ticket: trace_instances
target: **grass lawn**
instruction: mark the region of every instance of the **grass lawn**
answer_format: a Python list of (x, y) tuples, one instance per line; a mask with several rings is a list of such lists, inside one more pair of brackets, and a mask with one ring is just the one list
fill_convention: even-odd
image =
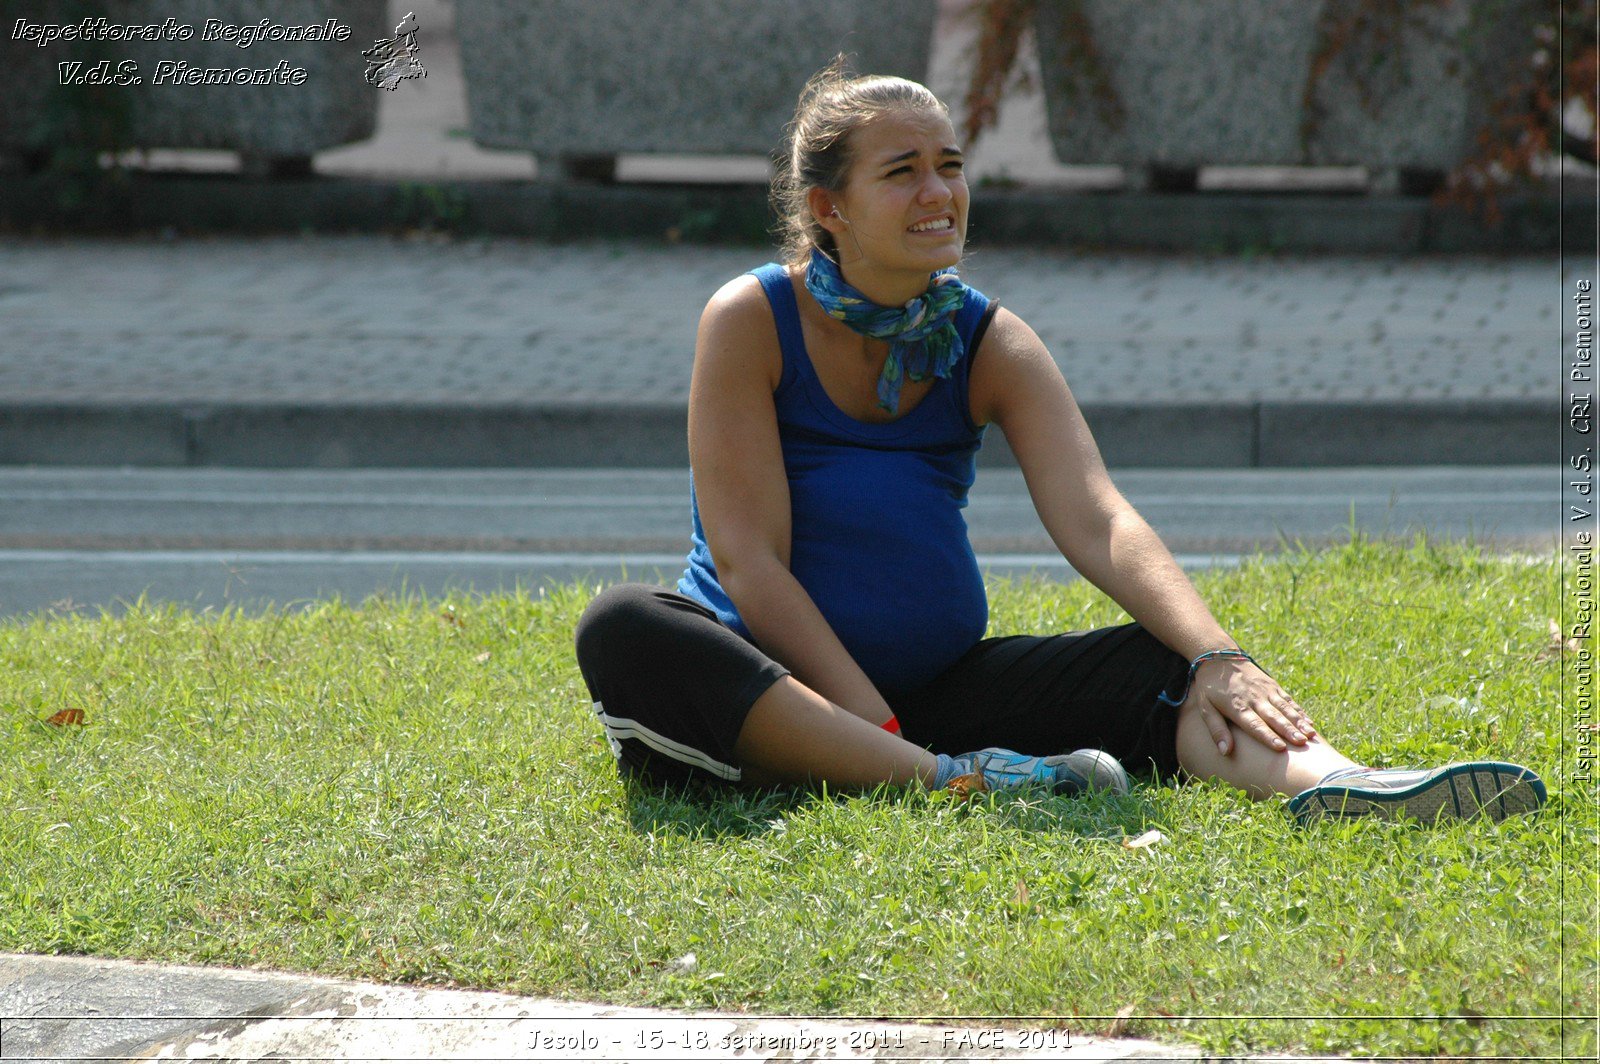
[[(1535, 766), (1551, 789), (1541, 818), (1440, 827), (1352, 822), (1297, 829), (1276, 802), (1253, 803), (1223, 786), (1141, 787), (1120, 800), (1003, 796), (967, 805), (915, 790), (850, 795), (774, 792), (708, 798), (628, 789), (618, 779), (571, 653), (572, 628), (595, 587), (519, 596), (318, 604), (251, 616), (135, 606), (119, 617), (50, 617), (0, 624), (0, 949), (260, 967), (630, 1003), (792, 1014), (1052, 1017), (1091, 1034), (1131, 1005), (1128, 1033), (1228, 1050), (1317, 1050), (1393, 1054), (1594, 1055), (1595, 1024), (1556, 1018), (1594, 1013), (1597, 806), (1593, 784), (1575, 781), (1570, 703), (1578, 692), (1574, 660), (1538, 660), (1562, 607), (1560, 560), (1495, 561), (1470, 546), (1357, 541), (1194, 575), (1217, 617), (1309, 711), (1327, 736), (1359, 760), (1395, 766), (1492, 757)], [(993, 584), (990, 634), (1063, 631), (1128, 619), (1091, 585)], [(42, 722), (67, 706), (84, 710), (82, 726)], [(1122, 844), (1153, 827), (1165, 838), (1141, 850)]]

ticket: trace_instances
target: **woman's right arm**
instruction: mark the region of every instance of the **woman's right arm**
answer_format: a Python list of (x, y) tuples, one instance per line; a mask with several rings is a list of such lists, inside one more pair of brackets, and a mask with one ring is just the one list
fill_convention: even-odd
[(888, 721), (892, 714), (885, 700), (845, 648), (807, 592), (790, 572), (791, 508), (773, 397), (782, 366), (772, 314), (759, 282), (746, 275), (724, 286), (709, 302), (699, 323), (689, 402), (688, 437), (700, 517), (720, 583), (762, 650), (790, 670), (796, 679), (840, 707), (877, 725)]

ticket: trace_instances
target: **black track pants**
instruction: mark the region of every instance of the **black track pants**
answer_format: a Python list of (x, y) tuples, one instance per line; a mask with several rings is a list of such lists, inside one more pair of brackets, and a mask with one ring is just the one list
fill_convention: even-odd
[[(1182, 692), (1189, 664), (1135, 622), (1098, 629), (1045, 636), (1020, 635), (984, 639), (931, 683), (913, 692), (884, 692), (907, 740), (940, 753), (959, 754), (995, 745), (1027, 754), (1055, 754), (1091, 746), (1112, 753), (1132, 773), (1167, 778), (1177, 774), (1176, 708), (1156, 701), (1162, 691), (1175, 698)], [(741, 781), (742, 773), (733, 749), (750, 707), (789, 670), (723, 624), (710, 609), (670, 588), (626, 583), (607, 588), (592, 601), (576, 627), (576, 658), (621, 773), (651, 782)]]

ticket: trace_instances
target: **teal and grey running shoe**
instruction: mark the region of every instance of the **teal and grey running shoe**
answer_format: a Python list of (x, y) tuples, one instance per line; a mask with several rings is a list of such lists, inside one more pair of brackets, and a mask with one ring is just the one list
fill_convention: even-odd
[(1120, 763), (1103, 751), (1084, 749), (1061, 755), (1032, 757), (999, 748), (985, 749), (951, 758), (947, 773), (942, 771), (943, 787), (967, 797), (983, 792), (1037, 785), (1047, 787), (1057, 794), (1074, 795), (1100, 790), (1121, 795), (1130, 791), (1129, 778)]
[(1323, 817), (1373, 816), (1393, 820), (1411, 817), (1429, 823), (1440, 817), (1465, 820), (1485, 816), (1497, 822), (1513, 815), (1536, 812), (1546, 799), (1546, 788), (1537, 775), (1527, 768), (1504, 762), (1484, 761), (1459, 763), (1432, 770), (1348, 768), (1331, 773), (1316, 785), (1295, 795), (1288, 803), (1288, 811), (1303, 825)]

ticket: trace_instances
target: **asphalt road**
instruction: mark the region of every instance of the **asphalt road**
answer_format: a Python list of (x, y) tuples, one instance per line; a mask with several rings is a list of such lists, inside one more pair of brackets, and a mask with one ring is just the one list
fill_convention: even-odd
[[(0, 614), (17, 615), (53, 608), (113, 608), (139, 597), (213, 607), (296, 602), (336, 594), (357, 600), (380, 590), (504, 589), (578, 580), (649, 579), (676, 582), (689, 543), (688, 474), (678, 470), (332, 471), (25, 469), (0, 469)], [(1235, 563), (1241, 554), (1278, 551), (1285, 544), (1343, 542), (1354, 526), (1370, 536), (1473, 538), (1503, 551), (1553, 550), (1559, 525), (1559, 470), (1542, 466), (1415, 468), (1192, 470), (1129, 469), (1112, 472), (1117, 484), (1187, 567)], [(1044, 533), (1018, 471), (993, 469), (981, 472), (966, 516), (981, 563), (996, 576), (1035, 572), (1062, 580), (1076, 577)]]

